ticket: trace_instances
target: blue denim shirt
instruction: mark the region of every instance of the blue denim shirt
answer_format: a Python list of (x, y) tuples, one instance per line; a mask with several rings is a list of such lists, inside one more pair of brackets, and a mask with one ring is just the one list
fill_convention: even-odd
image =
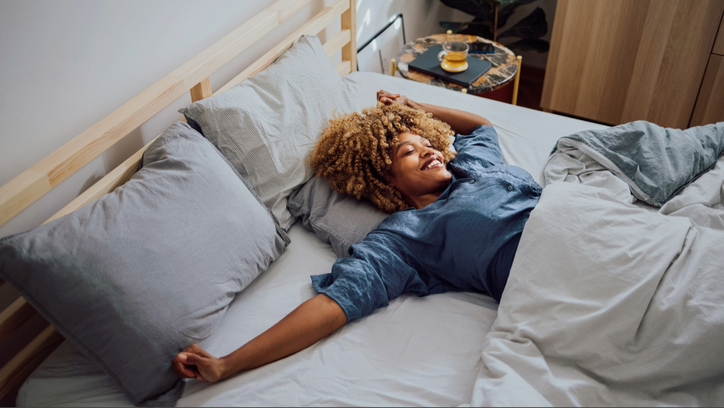
[(331, 273), (312, 277), (313, 286), (320, 293), (327, 295), (341, 306), (349, 321), (364, 317), (404, 292), (410, 292), (422, 296), (449, 291), (466, 291), (487, 293), (499, 302), (504, 289), (521, 234), (531, 211), (539, 200), (541, 188), (525, 170), (504, 164), (496, 133), (492, 127), (483, 126), (477, 129), (468, 136), (457, 136), (454, 145), (459, 155), (447, 165), (452, 177), (451, 184), (434, 203), (420, 210), (410, 209), (392, 214), (360, 243), (352, 246), (349, 257), (341, 258), (333, 265)]

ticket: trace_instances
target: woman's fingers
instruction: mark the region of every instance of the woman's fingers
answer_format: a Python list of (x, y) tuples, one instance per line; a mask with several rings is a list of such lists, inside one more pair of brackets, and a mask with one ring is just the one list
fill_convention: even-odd
[(187, 361), (188, 361), (187, 355), (184, 353), (180, 353), (176, 357), (172, 362), (172, 367), (177, 374), (181, 378), (196, 378), (198, 372), (188, 365)]
[(172, 362), (172, 367), (180, 378), (193, 378), (202, 381), (207, 381), (202, 372), (207, 371), (207, 369), (213, 362), (215, 358), (197, 345), (191, 345), (177, 355)]
[(194, 344), (188, 347), (178, 354), (172, 363), (172, 365), (178, 376), (182, 378), (193, 378), (200, 381), (207, 382), (215, 382), (219, 380), (222, 374), (222, 365), (221, 361)]
[(384, 104), (391, 104), (397, 101), (397, 99), (401, 97), (400, 96), (399, 94), (392, 94), (386, 91), (382, 90), (381, 90), (377, 92), (377, 97), (378, 101)]
[(182, 351), (190, 354), (194, 354), (208, 358), (213, 358), (213, 356), (197, 345), (193, 344)]

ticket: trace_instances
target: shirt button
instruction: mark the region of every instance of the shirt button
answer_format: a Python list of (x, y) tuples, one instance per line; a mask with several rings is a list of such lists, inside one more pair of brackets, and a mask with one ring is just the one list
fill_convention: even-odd
[(475, 182), (474, 178), (473, 180), (470, 181), (470, 184), (476, 183)]
[(507, 188), (508, 191), (513, 191), (514, 189), (515, 188), (511, 185), (510, 184)]

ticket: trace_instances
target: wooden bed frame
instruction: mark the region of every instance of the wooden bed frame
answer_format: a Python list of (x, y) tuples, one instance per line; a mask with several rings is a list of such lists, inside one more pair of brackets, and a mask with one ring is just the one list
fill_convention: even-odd
[[(341, 52), (341, 61), (336, 70), (342, 76), (356, 70), (356, 0), (337, 0), (310, 19), (217, 91), (212, 91), (210, 76), (250, 46), (284, 23), (313, 0), (278, 0), (208, 48), (29, 169), (0, 188), (0, 225), (3, 225), (25, 209), (187, 92), (190, 92), (192, 102), (223, 92), (267, 67), (303, 35), (317, 35), (328, 26), (336, 31), (337, 23), (341, 21), (338, 33), (329, 38), (323, 46), (330, 59)], [(37, 366), (62, 342), (63, 338), (52, 326), (48, 326), (0, 369), (0, 400), (16, 391)], [(135, 172), (145, 150), (146, 145), (46, 221), (47, 223), (81, 208), (126, 182)], [(38, 313), (21, 297), (0, 313), (0, 345)], [(0, 280), (0, 286), (6, 283)]]

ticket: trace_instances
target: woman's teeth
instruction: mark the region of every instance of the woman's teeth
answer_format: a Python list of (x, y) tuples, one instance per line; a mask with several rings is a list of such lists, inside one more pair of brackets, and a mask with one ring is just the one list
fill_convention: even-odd
[(430, 169), (437, 166), (441, 165), (441, 162), (438, 160), (433, 160), (431, 163), (426, 166), (425, 166), (424, 170)]

